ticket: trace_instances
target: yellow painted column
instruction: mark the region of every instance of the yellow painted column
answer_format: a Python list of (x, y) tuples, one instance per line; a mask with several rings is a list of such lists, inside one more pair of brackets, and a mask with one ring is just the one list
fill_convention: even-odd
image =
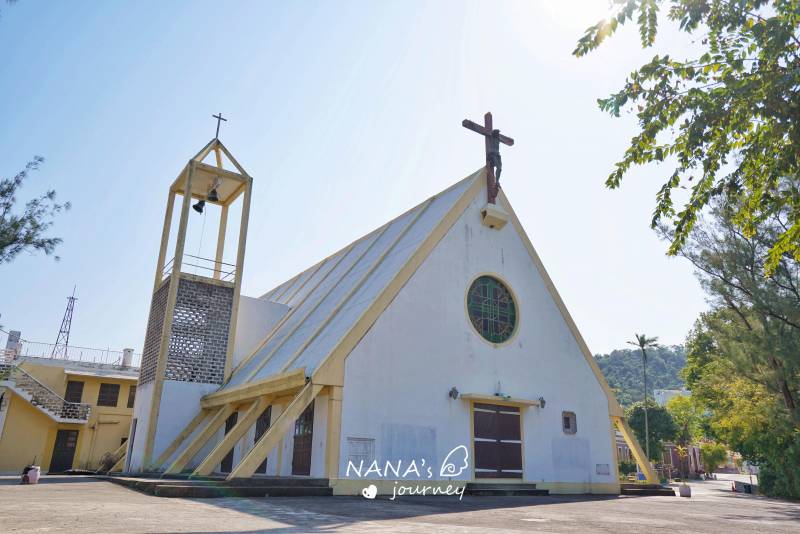
[(185, 182), (179, 224), (169, 288), (162, 329), (150, 411), (145, 439), (145, 447), (142, 465), (146, 470), (151, 467), (155, 437), (163, 387), (164, 376), (166, 368), (174, 310), (182, 265), (188, 222), (189, 211), (191, 203), (192, 180), (196, 165), (194, 161), (190, 161)]
[(328, 414), (326, 444), (326, 471), (328, 479), (333, 479), (338, 478), (339, 471), (339, 467), (341, 428), (342, 404), (343, 386), (329, 386), (328, 391)]

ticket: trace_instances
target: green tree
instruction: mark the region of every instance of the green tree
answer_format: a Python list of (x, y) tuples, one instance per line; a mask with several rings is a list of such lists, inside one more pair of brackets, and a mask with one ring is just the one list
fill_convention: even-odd
[(725, 446), (721, 444), (708, 442), (701, 444), (700, 451), (701, 460), (707, 473), (713, 473), (727, 458), (727, 450)]
[(666, 403), (666, 408), (676, 425), (677, 431), (675, 438), (678, 444), (685, 446), (700, 439), (703, 435), (703, 414), (701, 410), (690, 397), (684, 396), (675, 396)]
[(800, 408), (797, 396), (800, 389), (800, 263), (789, 257), (781, 257), (770, 278), (759, 276), (769, 255), (769, 245), (788, 223), (788, 214), (778, 214), (760, 223), (752, 235), (747, 237), (734, 223), (736, 208), (727, 203), (715, 201), (709, 213), (692, 231), (680, 254), (691, 262), (704, 289), (717, 311), (704, 319), (705, 326), (717, 332), (712, 338), (725, 346), (719, 348), (735, 365), (738, 372), (752, 377), (780, 395), (793, 421), (800, 429)]
[(650, 459), (650, 445), (648, 423), (648, 407), (647, 384), (647, 349), (657, 346), (658, 337), (648, 337), (643, 334), (635, 334), (636, 341), (627, 342), (632, 345), (638, 346), (641, 352), (643, 379), (643, 402), (642, 406), (644, 414), (644, 432), (646, 447), (646, 456)]
[[(696, 57), (682, 59), (660, 54), (631, 73), (620, 91), (598, 101), (601, 109), (616, 117), (625, 109), (637, 113), (639, 131), (605, 183), (610, 188), (618, 188), (624, 175), (635, 165), (669, 162), (672, 168), (657, 196), (652, 225), (668, 220), (674, 224), (670, 252), (674, 254), (682, 248), (703, 208), (716, 196), (739, 200), (733, 220), (744, 235), (751, 236), (762, 221), (783, 210), (789, 215), (786, 225), (769, 244), (769, 255), (765, 264), (766, 272), (771, 274), (786, 254), (800, 260), (800, 199), (796, 186), (800, 173), (800, 131), (797, 127), (800, 105), (797, 88), (800, 84), (800, 0), (613, 0), (613, 15), (587, 29), (573, 53), (579, 57), (596, 48), (622, 25), (636, 20), (644, 48), (655, 44), (661, 7), (667, 4), (666, 19), (685, 33), (698, 50)], [(688, 187), (692, 190), (686, 202), (676, 207), (673, 192)]]
[(618, 469), (620, 474), (627, 477), (629, 474), (637, 472), (637, 465), (635, 461), (620, 460), (618, 464)]
[[(664, 441), (671, 441), (675, 439), (678, 429), (668, 411), (650, 400), (646, 411), (648, 415), (649, 425), (646, 433), (645, 428), (645, 407), (643, 402), (637, 402), (626, 411), (626, 416), (629, 424), (634, 431), (639, 443), (645, 443), (648, 458), (655, 461), (660, 460)], [(649, 436), (649, 440), (645, 440), (645, 436)]]
[(20, 213), (15, 213), (14, 209), (17, 202), (16, 196), (30, 172), (37, 169), (44, 159), (37, 156), (12, 178), (0, 179), (0, 264), (10, 261), (23, 251), (41, 251), (48, 255), (53, 253), (58, 244), (62, 242), (61, 238), (45, 236), (46, 232), (52, 225), (52, 218), (57, 214), (70, 208), (70, 203), (59, 204), (55, 202), (56, 192), (51, 190), (26, 202)]
[[(714, 328), (713, 318), (708, 313), (698, 321), (687, 340), (687, 363), (684, 374), (694, 401), (708, 412), (706, 435), (738, 452), (748, 461), (759, 466), (759, 481), (761, 490), (768, 495), (800, 498), (800, 464), (796, 461), (800, 456), (800, 431), (793, 425), (785, 404), (776, 389), (766, 386), (769, 382), (759, 372), (759, 366), (751, 365), (748, 370), (742, 367), (747, 360), (736, 361), (726, 352), (728, 343), (724, 338), (731, 330)], [(731, 312), (723, 310), (716, 314)]]

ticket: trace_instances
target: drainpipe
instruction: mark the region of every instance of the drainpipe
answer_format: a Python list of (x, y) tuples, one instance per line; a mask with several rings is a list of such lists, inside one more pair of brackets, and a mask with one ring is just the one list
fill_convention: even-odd
[(90, 446), (89, 453), (86, 458), (84, 465), (85, 468), (88, 469), (90, 468), (90, 464), (93, 454), (96, 440), (97, 432), (97, 422), (88, 427), (93, 431)]

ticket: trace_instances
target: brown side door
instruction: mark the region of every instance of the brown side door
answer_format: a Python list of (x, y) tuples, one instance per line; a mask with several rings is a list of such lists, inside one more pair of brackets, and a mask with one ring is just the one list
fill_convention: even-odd
[(314, 401), (312, 402), (300, 416), (296, 422), (294, 434), (294, 441), (292, 465), (292, 475), (310, 475), (310, 469), (312, 449), (313, 431)]
[(49, 472), (54, 473), (60, 473), (72, 469), (74, 457), (77, 445), (79, 430), (58, 430), (55, 441)]
[(476, 403), (473, 408), (474, 448), (475, 456), (475, 478), (522, 478), (522, 451), (520, 411), (518, 407)]
[[(234, 447), (226, 455), (221, 462), (221, 472), (228, 473), (232, 470)], [(233, 412), (226, 421), (225, 426), (225, 434), (231, 431), (236, 424), (238, 420), (238, 412)]]
[[(254, 445), (264, 435), (271, 425), (271, 410), (272, 406), (270, 404), (262, 413), (257, 420), (256, 425), (254, 441)], [(266, 474), (267, 462), (267, 457), (254, 472), (261, 474)]]

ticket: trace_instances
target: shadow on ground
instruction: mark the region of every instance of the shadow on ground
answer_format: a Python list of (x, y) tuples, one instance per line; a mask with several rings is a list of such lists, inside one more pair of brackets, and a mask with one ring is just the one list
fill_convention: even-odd
[[(30, 486), (18, 492), (8, 486), (18, 484), (18, 477), (0, 477), (0, 491), (7, 492), (1, 501), (9, 505), (10, 519), (19, 522), (41, 515), (43, 528), (59, 532), (72, 532), (77, 524), (85, 532), (215, 532), (222, 534), (265, 532), (284, 534), (344, 531), (361, 531), (373, 533), (500, 532), (543, 530), (550, 532), (652, 532), (741, 533), (764, 532), (800, 533), (800, 505), (770, 498), (748, 496), (725, 491), (725, 484), (709, 483), (693, 485), (694, 498), (572, 495), (504, 497), (410, 497), (366, 499), (359, 497), (295, 497), (188, 499), (158, 498), (94, 478), (77, 476), (49, 476), (42, 479), (41, 492)], [(86, 502), (104, 513), (87, 521), (87, 514), (74, 510), (77, 502)]]
[[(621, 498), (616, 496), (601, 496), (583, 495), (579, 496), (523, 496), (481, 497), (465, 496), (461, 501), (456, 497), (442, 496), (430, 497), (418, 496), (402, 497), (392, 500), (387, 497), (379, 497), (373, 500), (350, 496), (314, 497), (278, 497), (261, 499), (235, 498), (209, 499), (203, 501), (215, 507), (272, 519), (291, 526), (268, 530), (272, 533), (328, 532), (358, 524), (360, 529), (371, 531), (373, 526), (388, 521), (399, 530), (407, 531), (396, 526), (396, 522), (418, 520), (423, 517), (419, 532), (428, 531), (425, 526), (431, 521), (443, 526), (469, 525), (469, 520), (464, 518), (454, 523), (447, 516), (455, 514), (489, 513), (500, 518), (511, 509), (570, 503), (593, 502), (615, 500)], [(223, 531), (218, 534), (231, 534), (238, 531)]]
[[(648, 497), (593, 495), (557, 495), (529, 497), (480, 497), (466, 496), (461, 500), (454, 496), (380, 498), (369, 500), (359, 497), (281, 497), (261, 499), (222, 498), (203, 501), (214, 507), (271, 519), (285, 525), (268, 531), (283, 534), (303, 532), (316, 533), (355, 529), (371, 532), (431, 532), (478, 528), (514, 531), (542, 528), (549, 531), (592, 531), (613, 525), (621, 528), (655, 530), (668, 527), (673, 531), (727, 531), (800, 531), (800, 506), (770, 498), (730, 493), (715, 484), (698, 486), (699, 493), (694, 500), (675, 497)], [(230, 530), (219, 534), (232, 534), (239, 531)]]

